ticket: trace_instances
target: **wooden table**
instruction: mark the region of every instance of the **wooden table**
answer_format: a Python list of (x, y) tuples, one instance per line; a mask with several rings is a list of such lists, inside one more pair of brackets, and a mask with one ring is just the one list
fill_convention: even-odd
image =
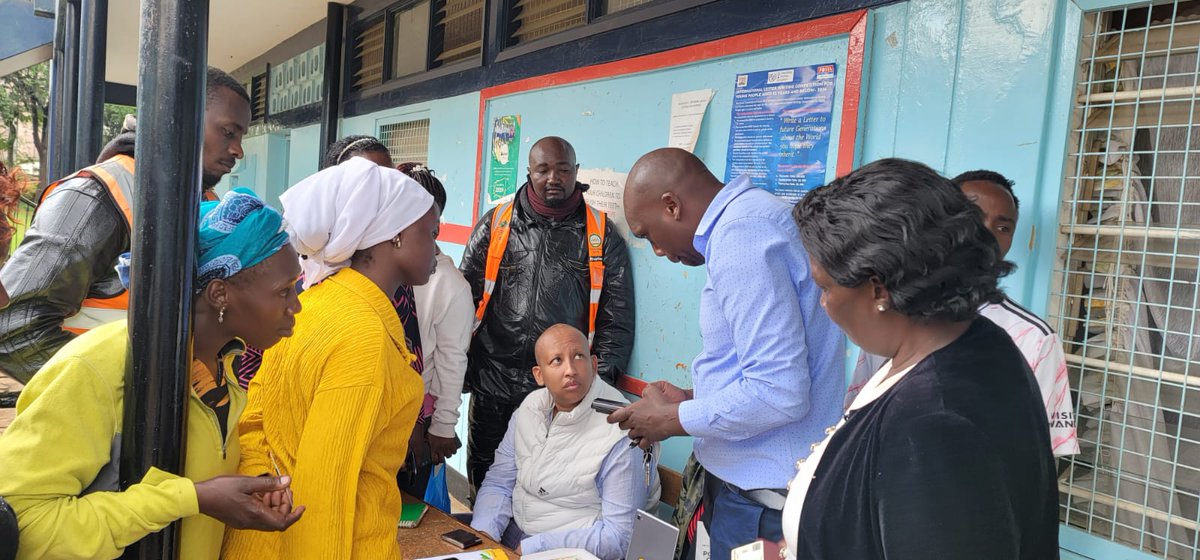
[[(512, 559), (516, 560), (520, 557), (513, 551), (501, 545), (479, 532), (474, 530), (434, 507), (430, 506), (417, 528), (399, 528), (397, 538), (402, 557), (406, 560), (410, 560), (454, 554), (462, 551), (441, 539), (441, 535), (456, 529), (465, 529), (477, 535), (483, 542), (467, 551), (475, 551), (493, 548), (502, 548)], [(402, 494), (403, 503), (414, 503), (423, 501), (406, 494)]]

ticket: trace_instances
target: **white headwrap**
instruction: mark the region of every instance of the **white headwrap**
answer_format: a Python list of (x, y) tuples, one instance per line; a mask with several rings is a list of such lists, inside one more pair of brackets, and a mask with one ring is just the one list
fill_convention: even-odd
[(380, 166), (362, 157), (354, 157), (343, 163), (326, 169), (303, 180), (285, 192), (280, 198), (291, 243), (302, 257), (301, 264), (304, 275), (304, 289), (308, 288), (350, 264), (350, 258), (356, 251), (368, 248), (393, 238), (428, 212), (435, 199), (418, 183), (398, 170)]

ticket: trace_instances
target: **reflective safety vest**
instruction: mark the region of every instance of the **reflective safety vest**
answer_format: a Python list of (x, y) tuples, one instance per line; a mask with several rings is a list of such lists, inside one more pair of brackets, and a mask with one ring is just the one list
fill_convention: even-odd
[[(39, 206), (59, 185), (73, 178), (80, 177), (92, 178), (105, 186), (124, 217), (126, 225), (132, 230), (133, 213), (131, 204), (135, 181), (135, 166), (134, 159), (126, 155), (118, 155), (106, 161), (83, 169), (65, 178), (50, 184), (44, 191), (38, 202)], [(84, 300), (78, 312), (64, 321), (63, 328), (78, 334), (107, 323), (126, 318), (129, 301), (128, 290), (115, 297), (106, 299), (90, 298)]]
[[(588, 338), (589, 344), (593, 343), (599, 306), (604, 280), (603, 248), (605, 237), (606, 214), (585, 204), (587, 221), (585, 242), (588, 252), (588, 264), (590, 280)], [(477, 331), (482, 321), (496, 285), (502, 259), (507, 247), (511, 228), (511, 222), (514, 204), (510, 201), (496, 208), (492, 219), (490, 240), (486, 260), (482, 298), (477, 308), (473, 330)]]

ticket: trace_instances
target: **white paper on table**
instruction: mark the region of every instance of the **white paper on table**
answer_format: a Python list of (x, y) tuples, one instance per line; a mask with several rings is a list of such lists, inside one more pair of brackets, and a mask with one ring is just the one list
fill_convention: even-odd
[(527, 554), (522, 556), (522, 560), (599, 560), (598, 558), (585, 550), (576, 548), (574, 549), (556, 549), (544, 551), (532, 554)]
[(466, 551), (449, 555), (418, 559), (419, 560), (493, 560), (499, 557), (507, 558), (509, 556), (496, 549), (487, 549), (476, 551)]
[(700, 131), (702, 122), (708, 106), (715, 93), (715, 89), (705, 89), (673, 94), (671, 101), (671, 113), (670, 118), (668, 146), (684, 149), (690, 152), (694, 152)]

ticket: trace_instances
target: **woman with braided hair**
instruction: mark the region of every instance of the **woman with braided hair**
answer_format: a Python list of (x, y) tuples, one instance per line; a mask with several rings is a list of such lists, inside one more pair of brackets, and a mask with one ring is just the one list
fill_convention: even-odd
[(350, 135), (339, 140), (330, 145), (322, 161), (321, 170), (338, 165), (356, 156), (365, 158), (383, 167), (394, 167), (389, 149), (381, 141), (374, 137), (365, 135)]
[[(462, 444), (454, 431), (458, 421), (474, 312), (470, 287), (452, 259), (439, 250), (437, 256), (437, 269), (427, 285), (414, 287), (415, 316), (423, 353), (422, 379), (425, 385), (426, 397), (414, 436), (414, 444), (427, 443), (428, 455), (415, 462), (412, 469), (400, 474), (400, 485), (409, 493), (419, 497), (424, 495), (433, 466), (442, 463), (457, 452)], [(396, 167), (420, 184), (432, 195), (440, 218), (447, 201), (446, 190), (433, 171), (421, 163), (405, 162)]]

